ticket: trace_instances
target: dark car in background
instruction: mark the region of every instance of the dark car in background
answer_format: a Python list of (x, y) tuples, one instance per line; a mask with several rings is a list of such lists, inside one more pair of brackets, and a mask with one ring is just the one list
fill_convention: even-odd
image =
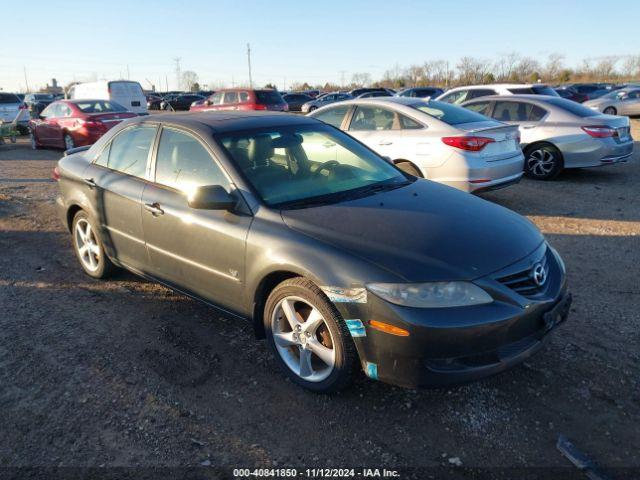
[(570, 86), (561, 86), (554, 89), (559, 96), (566, 99), (574, 101), (578, 103), (583, 103), (589, 99), (588, 95), (579, 92), (574, 88)]
[(352, 90), (348, 92), (353, 98), (356, 98), (365, 93), (381, 91), (388, 92), (392, 94), (396, 92), (392, 92), (385, 88), (379, 87), (363, 87), (361, 88), (357, 88)]
[(361, 94), (356, 98), (362, 99), (365, 98), (390, 97), (395, 95), (386, 90), (378, 90), (376, 91), (365, 92)]
[(346, 386), (359, 366), (370, 378), (409, 387), (464, 382), (498, 373), (520, 363), (537, 351), (550, 331), (567, 318), (571, 302), (561, 258), (530, 221), (503, 207), (439, 184), (407, 175), (352, 137), (331, 126), (306, 116), (240, 112), (199, 114), (138, 117), (110, 131), (90, 149), (70, 153), (59, 161), (55, 171), (60, 193), (57, 204), (81, 266), (90, 277), (105, 278), (118, 266), (163, 284), (249, 321), (259, 337), (266, 337), (278, 365), (293, 382), (316, 392), (332, 392)]
[(205, 97), (195, 94), (180, 94), (173, 96), (168, 96), (163, 99), (160, 105), (161, 110), (184, 111), (188, 111), (191, 107), (194, 102), (203, 101), (205, 100)]
[(146, 94), (147, 105), (147, 109), (150, 110), (160, 110), (163, 99), (163, 98), (160, 94), (154, 93), (150, 93)]
[(23, 101), (28, 106), (30, 113), (31, 117), (36, 117), (50, 104), (55, 101), (54, 95), (45, 93), (29, 93), (31, 94), (26, 94)]
[(351, 99), (355, 97), (345, 92), (331, 92), (319, 96), (316, 98), (302, 105), (301, 111), (305, 113), (311, 112), (317, 109), (333, 103)]
[(203, 102), (192, 106), (190, 111), (229, 110), (259, 110), (282, 111), (288, 111), (289, 107), (287, 103), (278, 91), (269, 89), (254, 90), (241, 88), (239, 89), (226, 89), (217, 91)]
[(308, 95), (303, 94), (299, 93), (289, 93), (291, 94), (286, 94), (282, 96), (284, 100), (288, 105), (288, 111), (301, 111), (302, 105), (314, 99)]
[(397, 96), (406, 97), (425, 98), (429, 97), (434, 99), (444, 93), (444, 90), (438, 87), (415, 87), (411, 88), (408, 88), (401, 91), (396, 94)]
[(31, 132), (31, 142), (32, 148), (49, 147), (60, 148), (68, 150), (76, 147), (90, 145), (94, 143), (111, 128), (126, 119), (136, 117), (135, 113), (127, 111), (123, 106), (115, 102), (104, 100), (65, 100), (54, 102), (44, 109), (39, 116), (29, 121), (29, 128)]

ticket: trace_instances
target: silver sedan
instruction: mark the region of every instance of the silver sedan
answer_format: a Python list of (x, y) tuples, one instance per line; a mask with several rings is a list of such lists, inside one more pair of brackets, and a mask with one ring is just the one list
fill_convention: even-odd
[(483, 97), (463, 103), (464, 107), (491, 117), (499, 121), (520, 127), (522, 146), (525, 156), (525, 175), (535, 179), (544, 180), (554, 178), (565, 168), (593, 167), (613, 164), (627, 161), (633, 152), (633, 140), (630, 133), (630, 123), (627, 117), (604, 115), (575, 102), (557, 97), (537, 95), (512, 95)]
[(415, 176), (424, 177), (469, 192), (476, 192), (504, 187), (518, 182), (523, 175), (523, 156), (519, 146), (519, 135), (516, 128), (469, 111), (456, 105), (410, 97), (385, 97), (351, 100), (321, 108), (309, 115), (342, 129), (381, 155), (389, 158), (403, 170)]
[(631, 116), (636, 115), (640, 115), (640, 86), (632, 86), (613, 91), (599, 98), (587, 101), (583, 105), (597, 111), (612, 115), (626, 115)]

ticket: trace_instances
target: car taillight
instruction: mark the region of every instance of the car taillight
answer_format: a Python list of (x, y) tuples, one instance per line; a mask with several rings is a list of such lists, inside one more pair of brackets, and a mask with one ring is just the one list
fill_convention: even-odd
[(443, 137), (442, 142), (450, 146), (464, 150), (469, 151), (475, 152), (480, 151), (484, 148), (490, 143), (496, 142), (491, 138), (486, 137), (470, 136), (458, 136), (456, 137)]
[(616, 129), (606, 126), (583, 126), (582, 130), (592, 137), (597, 138), (602, 138), (617, 137), (618, 133)]
[(254, 110), (267, 110), (267, 106), (262, 104), (254, 104)]
[(79, 120), (79, 123), (83, 125), (84, 127), (89, 128), (99, 128), (104, 127), (104, 125), (101, 121), (97, 120)]
[(60, 172), (58, 168), (58, 166), (55, 166), (52, 172), (52, 179), (55, 181), (59, 181), (60, 179)]

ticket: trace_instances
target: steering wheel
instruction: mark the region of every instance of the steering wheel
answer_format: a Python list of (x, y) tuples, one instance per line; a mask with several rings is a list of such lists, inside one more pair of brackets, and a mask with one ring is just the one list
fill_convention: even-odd
[(319, 176), (321, 171), (327, 171), (329, 174), (333, 168), (333, 167), (342, 165), (336, 160), (330, 160), (323, 163), (315, 170), (314, 175), (315, 176)]

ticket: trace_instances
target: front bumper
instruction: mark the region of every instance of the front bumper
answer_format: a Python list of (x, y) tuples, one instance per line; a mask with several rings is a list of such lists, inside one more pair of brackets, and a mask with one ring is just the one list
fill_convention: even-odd
[[(469, 307), (431, 309), (410, 308), (391, 304), (369, 293), (365, 303), (346, 303), (338, 306), (345, 319), (359, 319), (362, 326), (353, 337), (365, 372), (370, 377), (389, 383), (407, 387), (435, 386), (464, 383), (500, 373), (527, 359), (541, 348), (549, 332), (567, 319), (572, 301), (571, 295), (567, 293), (564, 275), (559, 264), (550, 261), (549, 270), (550, 280), (546, 290), (534, 299), (522, 297), (489, 277), (475, 282), (491, 293), (494, 303)], [(369, 320), (377, 320), (408, 330), (409, 336), (396, 336), (376, 330), (369, 325)]]

